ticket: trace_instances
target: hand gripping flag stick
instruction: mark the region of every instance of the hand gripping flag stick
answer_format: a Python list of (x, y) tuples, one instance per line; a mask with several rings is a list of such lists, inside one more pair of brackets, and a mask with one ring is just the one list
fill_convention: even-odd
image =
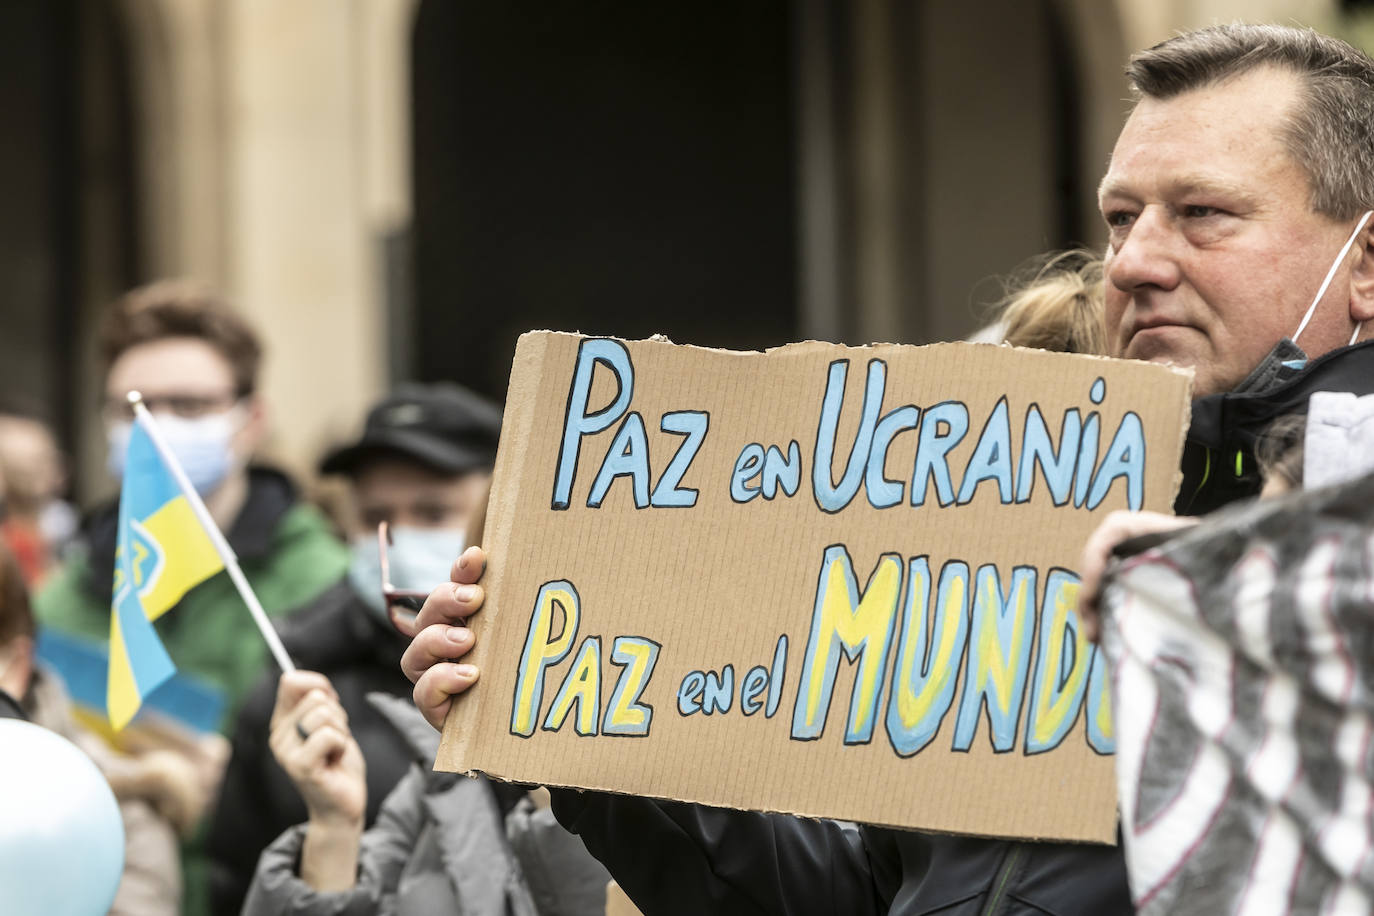
[(136, 421), (142, 425), (202, 528), (206, 533), (238, 592), (245, 603), (282, 672), (294, 671), (295, 667), (241, 569), (236, 556), (196, 490), (190, 483), (174, 454), (167, 445), (152, 415), (143, 403), (139, 391), (130, 391), (127, 397), (135, 413)]

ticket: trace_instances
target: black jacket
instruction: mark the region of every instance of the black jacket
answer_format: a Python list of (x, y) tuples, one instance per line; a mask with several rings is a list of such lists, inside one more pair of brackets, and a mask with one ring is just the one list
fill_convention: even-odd
[(1351, 347), (1339, 349), (1312, 361), (1302, 370), (1258, 391), (1239, 391), (1195, 399), (1182, 465), (1184, 477), (1175, 507), (1179, 515), (1202, 515), (1241, 499), (1257, 496), (1263, 482), (1255, 458), (1256, 445), (1275, 421), (1283, 416), (1306, 413), (1308, 399), (1316, 391), (1338, 391), (1363, 395), (1374, 393), (1374, 340)]
[(566, 829), (578, 834), (646, 916), (717, 914), (724, 916), (877, 916), (881, 914), (975, 916), (987, 913), (1104, 916), (1132, 913), (1123, 858), (1116, 846), (1022, 843), (953, 837), (722, 809), (633, 797), (552, 788), (553, 812)]
[[(836, 823), (573, 790), (552, 790), (553, 809), (561, 824), (578, 835), (647, 916), (676, 914), (739, 914), (891, 916), (982, 916), (986, 914), (1105, 916), (1133, 913), (1121, 847), (1031, 843), (964, 838)], [(1254, 459), (1255, 444), (1275, 418), (1305, 411), (1307, 398), (1318, 389), (1366, 394), (1374, 390), (1374, 347), (1374, 343), (1338, 350), (1310, 363), (1302, 372), (1255, 391), (1214, 396), (1196, 400), (1184, 456), (1184, 481), (1177, 504), (1179, 511), (1199, 514), (1258, 493), (1261, 483)]]
[[(368, 610), (345, 581), (328, 590), (312, 603), (281, 622), (282, 641), (299, 667), (325, 674), (336, 688), (366, 762), (367, 826), (372, 825), (382, 802), (414, 761), (401, 735), (364, 697), (374, 690), (409, 699), (413, 688), (399, 669), (399, 659), (408, 641)], [(268, 727), (275, 702), (277, 679), (275, 672), (258, 683), (243, 704), (233, 734), (233, 748), (210, 829), (208, 844), (212, 860), (211, 883), (212, 911), (216, 914), (239, 914), (261, 852), (287, 828), (307, 820), (307, 811), (291, 780), (275, 761), (268, 743)]]

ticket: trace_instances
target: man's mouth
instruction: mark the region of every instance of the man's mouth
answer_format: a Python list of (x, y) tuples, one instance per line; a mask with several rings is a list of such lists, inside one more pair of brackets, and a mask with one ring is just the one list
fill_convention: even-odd
[(1197, 331), (1193, 326), (1185, 323), (1165, 320), (1151, 320), (1133, 325), (1129, 335), (1125, 340), (1123, 355), (1133, 358), (1152, 360), (1158, 357), (1171, 355), (1182, 341), (1180, 336)]
[(1162, 329), (1184, 327), (1191, 327), (1187, 323), (1166, 318), (1161, 317), (1141, 320), (1136, 322), (1133, 327), (1132, 336), (1147, 331)]
[(1193, 326), (1184, 322), (1165, 319), (1151, 319), (1136, 323), (1132, 328), (1128, 339), (1128, 345), (1132, 342), (1169, 335), (1185, 330), (1193, 330)]

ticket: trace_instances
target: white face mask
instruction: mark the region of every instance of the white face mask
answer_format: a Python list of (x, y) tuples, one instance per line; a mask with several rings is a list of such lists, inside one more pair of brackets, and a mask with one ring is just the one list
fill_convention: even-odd
[[(392, 543), (387, 552), (392, 584), (395, 588), (428, 592), (449, 580), (452, 564), (465, 549), (465, 533), (463, 529), (402, 527), (391, 527)], [(351, 557), (348, 573), (349, 584), (367, 606), (383, 620), (387, 620), (387, 610), (383, 599), (379, 547), (376, 533), (356, 535), (350, 542)]]
[[(1363, 215), (1349, 238), (1336, 257), (1326, 275), (1312, 303), (1300, 323), (1292, 338), (1295, 344), (1313, 316), (1318, 305), (1325, 294), (1345, 258), (1370, 219), (1374, 215), (1374, 211), (1366, 211)], [(1359, 336), (1363, 322), (1357, 322), (1348, 345), (1353, 345)]]
[[(203, 496), (213, 492), (227, 477), (236, 463), (231, 441), (242, 425), (241, 409), (237, 406), (225, 412), (189, 419), (170, 415), (156, 417), (157, 426), (168, 446), (197, 492)], [(106, 467), (116, 480), (122, 479), (128, 445), (132, 432), (132, 421), (122, 420), (110, 424), (107, 429), (108, 453)]]

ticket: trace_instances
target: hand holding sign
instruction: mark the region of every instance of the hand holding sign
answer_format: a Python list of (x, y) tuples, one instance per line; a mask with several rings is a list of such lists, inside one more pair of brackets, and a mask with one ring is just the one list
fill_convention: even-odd
[(455, 562), (451, 572), (452, 586), (436, 588), (426, 600), (414, 623), (414, 637), (401, 659), (402, 670), (415, 686), (413, 696), (418, 709), (436, 730), (441, 730), (454, 696), (468, 689), (478, 678), (476, 666), (458, 661), (476, 645), (472, 632), (461, 623), (480, 610), (485, 596), (478, 582), (486, 567), (486, 556), (479, 547), (469, 547)]
[(1172, 531), (1197, 524), (1198, 518), (1173, 516), (1157, 512), (1119, 510), (1111, 513), (1093, 533), (1085, 544), (1078, 568), (1081, 579), (1077, 612), (1088, 640), (1096, 642), (1099, 636), (1099, 604), (1103, 579), (1115, 548), (1125, 541), (1145, 535)]

